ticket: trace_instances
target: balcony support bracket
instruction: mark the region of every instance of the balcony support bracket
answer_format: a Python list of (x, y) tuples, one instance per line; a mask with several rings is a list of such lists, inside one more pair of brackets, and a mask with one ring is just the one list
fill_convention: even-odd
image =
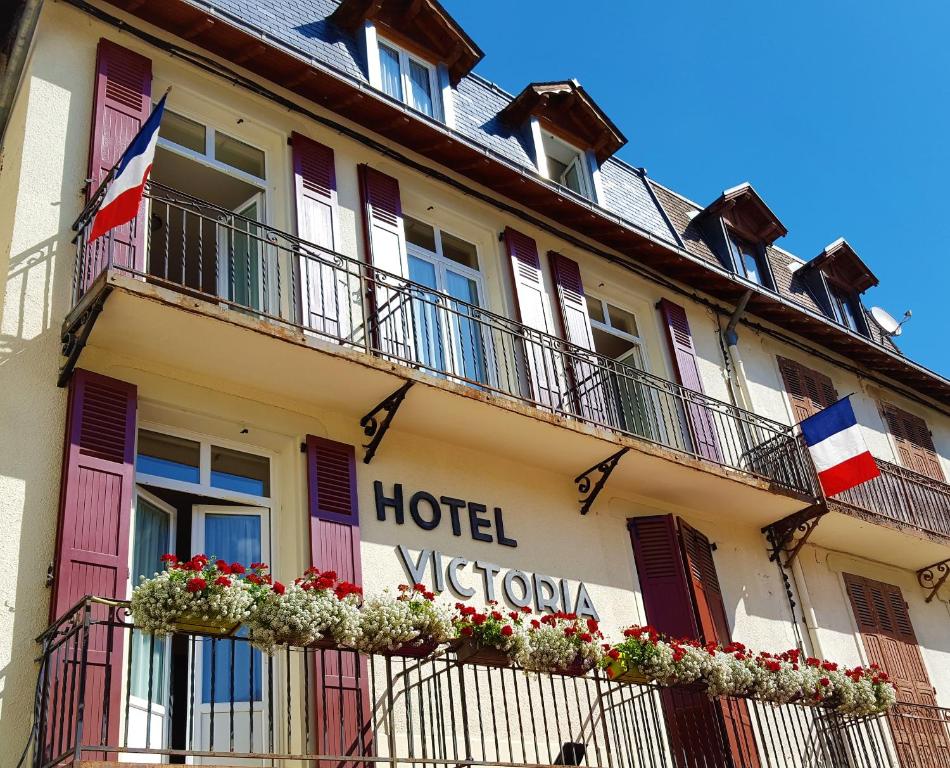
[[(801, 549), (808, 540), (821, 518), (828, 510), (824, 504), (810, 506), (771, 524), (762, 529), (770, 544), (770, 561), (777, 561), (784, 567), (791, 566)], [(780, 559), (783, 552), (785, 556), (784, 562)]]
[(66, 387), (78, 362), (81, 353), (86, 344), (96, 322), (112, 289), (107, 283), (99, 281), (98, 286), (89, 292), (64, 324), (61, 338), (62, 354), (66, 359), (59, 371), (57, 382), (59, 388)]
[(927, 603), (931, 602), (950, 577), (950, 559), (948, 559), (928, 566), (917, 571), (917, 577), (919, 585), (930, 592), (925, 599)]
[[(579, 493), (587, 495), (579, 499), (581, 505), (580, 510), (581, 515), (586, 515), (604, 486), (607, 480), (621, 459), (630, 449), (626, 447), (586, 470), (575, 478), (574, 482), (577, 486)], [(595, 472), (601, 473), (596, 481), (592, 481), (591, 475)]]
[[(360, 425), (365, 435), (372, 439), (363, 446), (365, 450), (363, 461), (367, 464), (371, 462), (397, 411), (409, 390), (413, 385), (414, 381), (407, 381), (404, 385), (387, 397), (360, 419)], [(386, 412), (381, 421), (377, 418), (382, 410)]]

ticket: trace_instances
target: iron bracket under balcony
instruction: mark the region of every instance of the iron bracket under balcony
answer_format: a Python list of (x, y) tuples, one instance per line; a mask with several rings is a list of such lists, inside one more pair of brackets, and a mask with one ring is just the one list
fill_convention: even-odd
[[(574, 480), (579, 492), (587, 495), (578, 500), (581, 504), (580, 511), (581, 515), (586, 515), (605, 485), (607, 480), (623, 456), (628, 452), (630, 448), (624, 447), (619, 451), (581, 473)], [(592, 482), (591, 475), (595, 472), (601, 473), (596, 481)]]
[[(801, 549), (808, 540), (821, 519), (827, 512), (827, 505), (817, 503), (773, 523), (761, 529), (768, 539), (771, 548), (770, 561), (779, 561), (780, 565), (787, 567), (791, 566)], [(780, 558), (783, 552), (786, 556), (783, 563)]]
[[(371, 462), (382, 440), (389, 428), (395, 415), (409, 390), (413, 385), (414, 381), (408, 381), (386, 398), (360, 419), (360, 425), (366, 436), (372, 439), (364, 445), (365, 452), (363, 461), (367, 464)], [(386, 411), (381, 422), (377, 418), (381, 411)]]
[(950, 576), (950, 558), (933, 564), (917, 571), (917, 579), (921, 587), (930, 590), (925, 600), (928, 603), (932, 601), (942, 587), (947, 581)]

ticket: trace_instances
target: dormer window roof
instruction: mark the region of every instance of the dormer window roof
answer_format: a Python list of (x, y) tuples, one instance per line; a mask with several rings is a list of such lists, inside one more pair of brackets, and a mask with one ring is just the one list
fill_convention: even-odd
[(746, 239), (762, 245), (768, 245), (787, 234), (787, 229), (747, 181), (735, 187), (726, 190), (699, 214), (702, 218), (720, 216), (728, 228)]
[(602, 163), (627, 143), (627, 139), (599, 107), (576, 80), (559, 82), (531, 83), (498, 115), (503, 122), (513, 129), (521, 129), (532, 116), (538, 120), (542, 129), (553, 134), (568, 144), (582, 150), (592, 150), (598, 163)]
[(475, 67), (484, 56), (483, 52), (436, 0), (343, 0), (329, 19), (340, 28), (353, 33), (366, 21), (373, 22), (384, 37), (435, 64), (445, 64), (453, 87)]
[(862, 293), (870, 288), (878, 285), (879, 281), (844, 238), (839, 238), (824, 248), (820, 254), (807, 263), (807, 268), (820, 270), (830, 280), (857, 293)]

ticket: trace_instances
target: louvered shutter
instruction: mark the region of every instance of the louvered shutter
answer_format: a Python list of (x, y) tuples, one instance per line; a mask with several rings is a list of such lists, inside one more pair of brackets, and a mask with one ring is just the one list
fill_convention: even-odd
[(885, 420), (897, 446), (900, 462), (902, 466), (941, 482), (946, 481), (935, 449), (930, 431), (924, 420), (889, 403), (882, 403)]
[[(673, 515), (634, 517), (628, 523), (647, 621), (658, 631), (676, 638), (695, 638), (699, 636), (695, 620)], [(696, 766), (730, 767), (727, 749), (718, 708), (703, 693), (679, 688), (665, 688), (660, 694), (669, 737), (670, 749), (677, 768), (692, 768)]]
[(794, 360), (777, 356), (779, 366), (785, 388), (791, 404), (796, 424), (836, 402), (838, 398), (833, 382), (828, 376), (808, 368)]
[[(693, 392), (704, 393), (688, 319), (684, 308), (662, 298), (657, 305), (663, 320), (674, 370), (680, 384)], [(680, 407), (680, 416), (686, 435), (696, 454), (716, 462), (722, 461), (714, 413), (697, 401), (687, 399), (687, 403)]]
[[(137, 396), (136, 386), (78, 368), (70, 379), (60, 505), (50, 611), (52, 620), (61, 616), (86, 595), (122, 600), (127, 598), (130, 526), (134, 484), (134, 455)], [(119, 726), (124, 632), (99, 626), (90, 631), (84, 702), (97, 704), (85, 707), (83, 744), (115, 744)], [(69, 668), (70, 659), (59, 659), (65, 665), (51, 671), (51, 676), (77, 674)], [(96, 605), (94, 619), (106, 622), (108, 615)], [(104, 710), (100, 703), (108, 700), (117, 704)]]
[[(521, 323), (548, 336), (554, 335), (549, 318), (540, 259), (536, 242), (530, 237), (508, 227), (503, 234), (514, 290), (516, 312)], [(564, 368), (545, 336), (536, 336), (529, 331), (525, 334), (523, 351), (525, 362), (526, 389), (532, 399), (538, 404), (558, 409), (562, 408), (561, 386), (558, 372)]]
[[(353, 446), (308, 434), (306, 441), (310, 528), (311, 564), (322, 571), (334, 570), (339, 578), (362, 584), (358, 496), (357, 495), (355, 450)], [(369, 710), (370, 706), (366, 660), (355, 652), (323, 651), (317, 653), (314, 699), (317, 729), (318, 754), (367, 756), (371, 745)], [(319, 725), (338, 721), (341, 727), (328, 729)]]
[[(730, 628), (710, 542), (706, 536), (679, 519), (680, 536), (688, 582), (691, 589), (697, 622), (704, 642), (714, 642), (724, 646), (732, 641)], [(721, 699), (716, 702), (722, 715), (725, 738), (736, 766), (758, 767), (759, 763), (754, 733), (748, 708), (743, 700)]]
[[(936, 700), (902, 593), (896, 586), (846, 573), (843, 577), (857, 624), (862, 637), (868, 659), (886, 671), (896, 689), (898, 700), (905, 704), (931, 708), (936, 706)], [(950, 763), (950, 741), (945, 724), (932, 719), (933, 709), (923, 709), (917, 722), (898, 716), (888, 716), (889, 723), (901, 764), (929, 768), (942, 768)]]
[[(563, 338), (581, 350), (595, 352), (593, 335), (579, 266), (577, 262), (551, 250), (549, 256), (552, 275), (557, 293), (559, 314)], [(598, 367), (594, 355), (587, 356), (581, 351), (567, 355), (567, 372), (571, 403), (576, 413), (585, 419), (616, 427), (618, 420), (614, 415), (617, 409), (610, 391), (607, 372)]]
[[(298, 238), (305, 242), (299, 264), (299, 280), (301, 323), (306, 328), (340, 341), (350, 338), (352, 329), (359, 324), (362, 312), (359, 303), (354, 303), (354, 295), (359, 296), (358, 276), (344, 264), (332, 257), (337, 247), (335, 239), (335, 218), (337, 214), (337, 195), (334, 156), (333, 149), (295, 132), (291, 135)], [(309, 243), (317, 247), (308, 249)]]
[(415, 362), (414, 327), (412, 311), (412, 298), (402, 279), (408, 276), (408, 265), (398, 180), (361, 163), (358, 167), (359, 185), (362, 205), (365, 246), (369, 263), (381, 272), (370, 270), (370, 287), (371, 316), (370, 329), (374, 344), (380, 352), (405, 362)]
[[(121, 156), (151, 112), (151, 60), (105, 39), (101, 39), (98, 45), (89, 160), (87, 195), (91, 196)], [(113, 263), (144, 274), (145, 268), (144, 238), (145, 206), (144, 200), (139, 215), (132, 221), (116, 228), (84, 249), (85, 263), (81, 265), (80, 287), (85, 290), (106, 266), (110, 249)]]

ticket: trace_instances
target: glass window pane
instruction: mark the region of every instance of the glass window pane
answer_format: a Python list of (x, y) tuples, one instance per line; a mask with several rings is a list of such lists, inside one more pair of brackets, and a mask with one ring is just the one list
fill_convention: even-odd
[(398, 52), (388, 46), (380, 44), (379, 49), (382, 84), (382, 90), (389, 95), (402, 101), (403, 95)]
[(608, 311), (610, 319), (610, 325), (614, 328), (630, 335), (639, 337), (638, 329), (635, 316), (631, 313), (608, 303)]
[(603, 304), (600, 299), (590, 296), (585, 296), (588, 311), (590, 318), (594, 321), (602, 323), (606, 322), (603, 309)]
[(145, 430), (139, 430), (136, 468), (138, 472), (186, 482), (198, 483), (200, 479), (199, 472), (199, 462), (200, 448), (198, 442)]
[(212, 445), (211, 452), (211, 486), (258, 496), (269, 496), (269, 460), (264, 457)]
[(582, 194), (583, 190), (581, 185), (577, 163), (571, 163), (571, 164), (565, 173), (562, 178), (562, 182), (565, 186), (574, 191)]
[(441, 234), (442, 250), (443, 256), (447, 258), (476, 270), (478, 269), (477, 249), (474, 245), (443, 231)]
[(429, 68), (417, 62), (409, 59), (409, 76), (411, 88), (411, 106), (428, 115), (434, 116), (434, 110)]
[(620, 360), (625, 358), (637, 345), (633, 342), (615, 335), (599, 328), (592, 329), (595, 352), (613, 360)]
[(476, 282), (472, 279), (448, 270), (446, 272), (446, 292), (451, 296), (473, 305), (478, 305), (478, 294)]
[[(136, 587), (142, 577), (149, 578), (163, 569), (160, 557), (170, 549), (170, 519), (167, 513), (140, 496), (136, 504), (134, 528), (131, 583)], [(130, 686), (131, 695), (145, 700), (151, 691), (153, 703), (163, 703), (165, 698), (165, 641), (163, 637), (132, 631), (132, 660)]]
[(224, 133), (215, 132), (215, 159), (221, 162), (259, 178), (265, 178), (265, 171), (264, 152)]
[(749, 251), (743, 251), (743, 261), (746, 277), (750, 280), (761, 285), (762, 281), (757, 256)]
[(567, 165), (548, 155), (547, 160), (549, 178), (556, 181), (560, 181), (567, 169)]
[(159, 133), (160, 137), (183, 147), (204, 155), (206, 151), (206, 130), (205, 126), (195, 121), (166, 109), (162, 116)]
[(435, 234), (434, 228), (430, 225), (407, 216), (403, 216), (406, 241), (433, 253), (436, 253)]

